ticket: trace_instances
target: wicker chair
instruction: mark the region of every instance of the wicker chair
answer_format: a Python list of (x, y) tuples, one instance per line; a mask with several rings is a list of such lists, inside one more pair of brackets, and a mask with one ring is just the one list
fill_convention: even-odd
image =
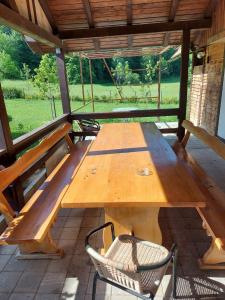
[[(154, 299), (154, 296), (157, 290), (170, 262), (173, 262), (172, 286), (173, 292), (173, 297), (176, 298), (176, 267), (177, 249), (176, 245), (173, 245), (170, 251), (162, 246), (146, 241), (141, 240), (133, 236), (127, 235), (121, 235), (115, 238), (113, 223), (109, 222), (95, 229), (88, 234), (85, 241), (85, 247), (96, 269), (93, 283), (92, 300), (95, 300), (97, 280), (101, 280), (125, 291), (142, 299)], [(109, 226), (111, 227), (112, 239), (113, 241), (110, 247), (104, 256), (101, 255), (89, 245), (90, 236)]]
[[(98, 122), (96, 120), (92, 119), (83, 119), (78, 121), (77, 121), (79, 126), (82, 131), (83, 132), (87, 134), (88, 136), (88, 133), (93, 133), (91, 134), (97, 135), (98, 131), (100, 130), (100, 126)], [(80, 139), (83, 140), (85, 139), (85, 135)]]

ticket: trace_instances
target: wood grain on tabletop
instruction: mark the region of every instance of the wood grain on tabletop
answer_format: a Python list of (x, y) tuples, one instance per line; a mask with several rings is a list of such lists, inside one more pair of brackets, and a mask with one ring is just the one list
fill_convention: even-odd
[(62, 203), (62, 207), (205, 207), (205, 199), (203, 194), (198, 186), (179, 160), (167, 142), (162, 136), (154, 123), (113, 123), (111, 124), (104, 124), (78, 171), (64, 196)]

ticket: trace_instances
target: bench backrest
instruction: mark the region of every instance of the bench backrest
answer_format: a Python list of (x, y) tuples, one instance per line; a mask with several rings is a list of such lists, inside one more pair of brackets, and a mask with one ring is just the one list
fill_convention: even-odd
[(5, 197), (3, 191), (30, 167), (34, 163), (39, 160), (42, 156), (61, 140), (62, 140), (64, 137), (70, 148), (72, 146), (72, 142), (68, 135), (71, 129), (71, 124), (66, 123), (44, 139), (40, 144), (33, 148), (29, 150), (18, 159), (15, 163), (8, 167), (0, 171), (0, 210), (6, 217), (7, 221), (11, 221), (15, 214)]
[(193, 125), (193, 123), (187, 120), (184, 120), (182, 124), (182, 125), (187, 131), (184, 138), (181, 143), (183, 147), (185, 147), (191, 134), (192, 134), (200, 140), (205, 144), (211, 148), (216, 153), (222, 158), (225, 159), (225, 145), (220, 139), (215, 136), (211, 135), (204, 129)]

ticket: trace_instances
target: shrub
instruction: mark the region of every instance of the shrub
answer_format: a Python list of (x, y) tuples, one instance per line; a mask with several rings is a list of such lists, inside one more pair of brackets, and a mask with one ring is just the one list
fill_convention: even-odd
[(76, 101), (80, 102), (84, 100), (79, 96), (71, 96), (70, 99), (71, 97), (71, 101)]
[(11, 115), (8, 115), (8, 120), (10, 123), (13, 119)]
[(102, 103), (103, 102), (107, 102), (108, 98), (106, 95), (102, 95), (101, 98)]
[(25, 98), (24, 91), (20, 89), (16, 88), (10, 88), (6, 87), (8, 88), (3, 88), (3, 92), (5, 99)]
[(161, 103), (166, 104), (177, 104), (178, 102), (178, 98), (176, 97), (164, 97), (161, 99)]

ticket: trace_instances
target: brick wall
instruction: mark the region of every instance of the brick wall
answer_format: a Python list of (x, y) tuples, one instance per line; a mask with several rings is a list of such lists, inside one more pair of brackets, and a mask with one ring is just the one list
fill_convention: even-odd
[(223, 72), (225, 44), (221, 43), (209, 44), (209, 40), (225, 30), (225, 0), (216, 1), (218, 2), (212, 17), (212, 27), (208, 30), (203, 31), (200, 37), (199, 45), (202, 47), (206, 47), (206, 52), (205, 61), (203, 66), (194, 66), (189, 104), (190, 120), (196, 125), (204, 127), (210, 134), (216, 134), (219, 106), (221, 95)]
[(214, 45), (207, 46), (206, 58), (205, 59), (205, 64), (201, 66), (195, 66), (193, 71), (193, 75), (191, 87), (190, 100), (190, 120), (196, 125), (200, 126), (204, 128), (211, 134), (216, 134), (217, 123), (219, 110), (219, 106), (221, 94), (222, 82), (223, 75), (224, 53), (224, 44), (218, 44)]

